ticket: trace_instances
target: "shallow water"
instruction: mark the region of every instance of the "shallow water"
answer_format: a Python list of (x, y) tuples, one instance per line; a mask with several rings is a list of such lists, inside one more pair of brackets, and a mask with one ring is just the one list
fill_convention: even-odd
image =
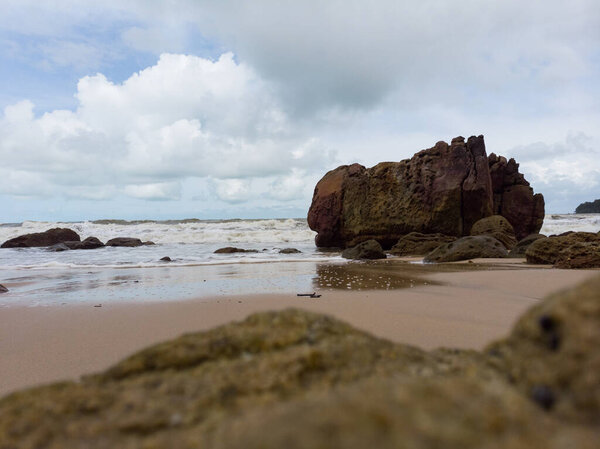
[[(339, 251), (330, 252), (318, 250), (314, 244), (315, 233), (309, 229), (305, 219), (264, 220), (190, 220), (125, 222), (121, 220), (70, 223), (30, 222), (0, 225), (0, 242), (25, 233), (40, 232), (53, 227), (70, 227), (83, 237), (95, 236), (104, 241), (114, 237), (125, 236), (155, 241), (156, 245), (133, 248), (102, 248), (94, 250), (51, 252), (41, 248), (15, 249), (0, 249), (0, 282), (9, 287), (10, 292), (0, 296), (0, 305), (44, 305), (80, 302), (134, 301), (159, 301), (239, 294), (306, 293), (326, 289), (349, 289), (354, 290), (408, 288), (425, 283), (420, 277), (428, 271), (446, 269), (436, 264), (435, 269), (419, 263), (400, 267), (397, 263), (349, 263), (341, 258)], [(599, 232), (600, 228), (600, 214), (547, 215), (541, 233), (556, 234), (571, 230)], [(214, 254), (214, 250), (225, 246), (235, 246), (259, 251), (254, 253)], [(295, 254), (279, 254), (280, 249), (293, 246), (302, 252)], [(464, 266), (451, 270), (482, 269), (486, 267)], [(173, 258), (171, 263), (160, 262), (164, 255)]]

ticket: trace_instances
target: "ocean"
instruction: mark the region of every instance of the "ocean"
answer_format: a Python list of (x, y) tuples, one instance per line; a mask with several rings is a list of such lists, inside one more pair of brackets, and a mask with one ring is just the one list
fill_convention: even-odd
[[(187, 219), (159, 221), (144, 220), (140, 221), (108, 220), (73, 222), (32, 222), (0, 224), (0, 243), (25, 233), (41, 232), (54, 227), (65, 227), (76, 231), (83, 239), (92, 235), (103, 241), (116, 237), (134, 237), (146, 241), (153, 241), (156, 245), (133, 248), (109, 247), (92, 250), (52, 252), (42, 248), (12, 249), (0, 249), (0, 283), (12, 286), (9, 293), (0, 296), (0, 306), (16, 304), (40, 305), (82, 301), (100, 301), (126, 299), (147, 300), (161, 300), (166, 297), (181, 299), (203, 296), (214, 296), (230, 294), (293, 291), (311, 291), (316, 288), (315, 274), (323, 264), (344, 264), (339, 252), (322, 251), (314, 246), (315, 232), (309, 229), (305, 219), (210, 220)], [(600, 214), (548, 214), (545, 218), (541, 233), (548, 235), (571, 231), (600, 232)], [(214, 254), (214, 250), (226, 246), (234, 246), (258, 251), (253, 253)], [(280, 249), (295, 248), (301, 252), (293, 254), (281, 254)], [(171, 257), (172, 263), (159, 261), (164, 256)]]

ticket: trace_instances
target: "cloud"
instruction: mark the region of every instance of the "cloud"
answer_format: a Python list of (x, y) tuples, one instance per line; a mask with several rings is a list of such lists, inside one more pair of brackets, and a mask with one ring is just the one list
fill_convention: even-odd
[(591, 0), (580, 0), (568, 4), (555, 0), (523, 3), (515, 0), (499, 2), (448, 1), (424, 0), (418, 4), (383, 0), (375, 4), (357, 1), (332, 0), (327, 2), (275, 0), (254, 3), (236, 0), (202, 4), (196, 18), (200, 27), (225, 42), (264, 77), (282, 85), (282, 95), (303, 112), (331, 107), (371, 108), (395, 91), (401, 93), (398, 107), (410, 107), (425, 100), (451, 103), (478, 89), (493, 89), (504, 94), (560, 88), (561, 84), (591, 75), (597, 70), (590, 57), (600, 42), (599, 33), (586, 33), (581, 31), (595, 29), (600, 18), (600, 4)]
[[(180, 201), (222, 202), (221, 210), (242, 202), (250, 208), (267, 201), (306, 209), (315, 180), (337, 164), (358, 161), (370, 166), (381, 160), (401, 160), (441, 139), (447, 140), (456, 135), (485, 134), (488, 150), (518, 159), (535, 189), (546, 194), (547, 204), (568, 210), (551, 198), (566, 198), (557, 185), (582, 194), (597, 180), (594, 150), (600, 143), (596, 125), (600, 119), (600, 34), (595, 31), (600, 20), (600, 3), (594, 0), (481, 2), (468, 0), (405, 2), (383, 0), (373, 3), (350, 0), (317, 1), (267, 0), (261, 2), (185, 0), (166, 2), (140, 0), (104, 2), (5, 0), (0, 18), (0, 64), (11, 68), (0, 101), (10, 105), (0, 117), (0, 155), (9, 170), (37, 183), (0, 182), (0, 191), (96, 199), (139, 196), (145, 186), (181, 183)], [(201, 195), (194, 191), (195, 179), (205, 183)], [(16, 62), (27, 66), (45, 69), (33, 75)], [(67, 105), (72, 110), (60, 110), (51, 104)], [(177, 198), (171, 190), (164, 198)], [(56, 89), (61, 79), (60, 101)]]
[[(242, 202), (252, 197), (246, 188), (253, 178), (284, 176), (296, 170), (313, 171), (333, 162), (335, 153), (321, 145), (318, 139), (298, 134), (290, 123), (289, 118), (270, 88), (250, 67), (236, 61), (230, 52), (213, 61), (189, 55), (163, 54), (156, 64), (132, 75), (122, 83), (114, 83), (102, 74), (84, 77), (79, 81), (76, 96), (79, 104), (75, 111), (54, 110), (35, 117), (33, 102), (25, 100), (6, 107), (0, 119), (0, 158), (13, 170), (40, 178), (57, 194), (88, 199), (105, 199), (120, 193), (134, 198), (154, 200), (176, 200), (182, 197), (181, 181), (186, 178), (214, 178), (216, 198), (226, 202)], [(0, 193), (12, 193), (15, 189), (2, 183)], [(29, 194), (40, 194), (36, 185), (32, 185)], [(17, 192), (28, 193), (22, 185)]]
[(600, 149), (596, 146), (593, 139), (583, 133), (569, 134), (564, 140), (550, 144), (539, 142), (514, 148), (510, 153), (517, 155), (517, 160), (521, 162), (521, 171), (525, 173), (527, 178), (535, 187), (536, 191), (543, 193), (546, 200), (546, 211), (553, 213), (566, 213), (573, 212), (576, 205), (585, 201), (591, 201), (595, 199), (600, 188)]
[(251, 181), (247, 179), (214, 179), (214, 187), (218, 198), (222, 201), (233, 204), (240, 203), (247, 201), (251, 198)]
[(179, 200), (181, 197), (181, 185), (177, 182), (167, 182), (169, 183), (137, 184), (125, 186), (124, 191), (126, 194), (134, 198), (149, 200)]

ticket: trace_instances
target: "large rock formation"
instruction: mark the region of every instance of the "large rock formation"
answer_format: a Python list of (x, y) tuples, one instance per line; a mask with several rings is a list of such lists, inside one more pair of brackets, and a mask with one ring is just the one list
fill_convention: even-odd
[[(439, 141), (434, 147), (419, 152), (410, 159), (397, 162), (384, 162), (368, 169), (358, 164), (340, 167), (327, 173), (317, 184), (308, 216), (309, 227), (318, 232), (315, 243), (320, 247), (334, 246), (348, 247), (369, 239), (375, 239), (388, 249), (401, 237), (411, 232), (438, 233), (454, 236), (468, 235), (475, 222), (494, 213), (494, 200), (490, 164), (486, 152), (483, 136), (472, 136), (465, 142), (463, 137), (454, 138), (450, 145)], [(493, 166), (502, 182), (499, 190), (501, 209), (508, 212), (502, 213), (519, 233), (527, 229), (526, 235), (539, 231), (543, 218), (543, 197), (539, 196), (534, 197), (530, 187), (519, 184), (520, 178), (510, 175), (513, 165), (504, 170), (494, 161)], [(526, 209), (536, 218), (527, 217), (524, 225), (517, 223), (523, 216)], [(503, 190), (506, 185), (506, 196)]]
[(66, 228), (53, 228), (44, 232), (38, 233), (25, 234), (6, 241), (1, 246), (1, 248), (16, 248), (39, 247), (45, 247), (68, 241), (80, 241), (80, 236), (73, 230)]
[(429, 352), (375, 338), (331, 317), (295, 310), (255, 314), (241, 322), (228, 324), (206, 332), (191, 334), (142, 350), (98, 375), (85, 377), (81, 382), (64, 382), (15, 393), (0, 400), (0, 448), (199, 448), (397, 448), (530, 448), (596, 448), (600, 409), (600, 276), (567, 293), (563, 292), (537, 304), (520, 319), (510, 336), (482, 352), (441, 349)]

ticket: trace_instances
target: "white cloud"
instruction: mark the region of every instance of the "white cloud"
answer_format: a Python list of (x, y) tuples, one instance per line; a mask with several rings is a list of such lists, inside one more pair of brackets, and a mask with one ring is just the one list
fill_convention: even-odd
[(595, 200), (600, 187), (600, 148), (594, 139), (582, 133), (571, 133), (564, 140), (550, 144), (536, 142), (529, 145), (516, 147), (510, 152), (517, 156), (517, 161), (521, 161), (521, 171), (525, 173), (527, 178), (535, 187), (537, 191), (541, 191), (544, 195), (546, 200), (546, 211), (551, 212), (573, 212), (575, 206), (582, 202)]
[[(246, 65), (236, 62), (229, 52), (215, 61), (187, 55), (163, 54), (155, 65), (134, 74), (122, 83), (113, 83), (101, 74), (81, 78), (77, 91), (78, 107), (75, 111), (55, 110), (35, 118), (33, 104), (28, 100), (6, 107), (0, 121), (0, 158), (14, 170), (34, 174), (53, 186), (52, 190), (70, 197), (101, 199), (122, 193), (135, 198), (174, 200), (181, 198), (180, 181), (186, 178), (215, 178), (216, 196), (223, 201), (240, 202), (252, 197), (245, 189), (251, 178), (284, 176), (295, 169), (314, 170), (332, 161), (336, 155), (330, 150), (324, 149), (317, 139), (301, 136), (293, 129), (285, 112), (267, 84)], [(10, 189), (0, 186), (0, 193), (9, 193)], [(86, 184), (94, 189), (83, 189)], [(31, 186), (32, 195), (37, 187)]]
[(138, 184), (125, 186), (124, 191), (125, 193), (134, 198), (149, 200), (179, 200), (181, 197), (181, 186), (179, 182), (167, 182), (169, 183)]
[(269, 196), (274, 199), (278, 200), (287, 201), (304, 198), (307, 193), (307, 189), (312, 190), (314, 187), (314, 183), (309, 184), (312, 179), (306, 180), (307, 176), (305, 170), (294, 169), (290, 175), (278, 177), (276, 180), (271, 183), (269, 190)]
[[(44, 60), (49, 67), (89, 68), (76, 89), (77, 108), (34, 116), (34, 104), (25, 101), (9, 106), (0, 120), (0, 154), (6, 166), (44, 186), (47, 192), (84, 198), (111, 198), (121, 194), (138, 195), (131, 187), (181, 182), (183, 198), (201, 197), (205, 201), (284, 201), (305, 207), (318, 176), (339, 163), (358, 161), (370, 165), (382, 160), (400, 160), (453, 135), (485, 134), (488, 151), (517, 158), (536, 190), (545, 194), (549, 205), (562, 194), (557, 186), (581, 193), (595, 185), (600, 111), (600, 66), (598, 62), (600, 5), (597, 0), (480, 2), (473, 0), (425, 0), (418, 2), (340, 0), (322, 1), (265, 0), (260, 2), (184, 0), (165, 2), (150, 0), (58, 1), (5, 0), (0, 18), (0, 55), (15, 60), (35, 56), (33, 66)], [(118, 67), (126, 54), (128, 66), (164, 51), (190, 54), (162, 54), (158, 62), (117, 83), (125, 76)], [(198, 178), (213, 186), (200, 195), (185, 190)], [(27, 185), (15, 183), (13, 191), (27, 191)], [(0, 182), (0, 193), (11, 191), (6, 182)], [(580, 132), (592, 140), (579, 139)]]
[(225, 202), (234, 204), (244, 202), (251, 198), (251, 181), (247, 179), (214, 179), (214, 185), (217, 197), (221, 200)]

